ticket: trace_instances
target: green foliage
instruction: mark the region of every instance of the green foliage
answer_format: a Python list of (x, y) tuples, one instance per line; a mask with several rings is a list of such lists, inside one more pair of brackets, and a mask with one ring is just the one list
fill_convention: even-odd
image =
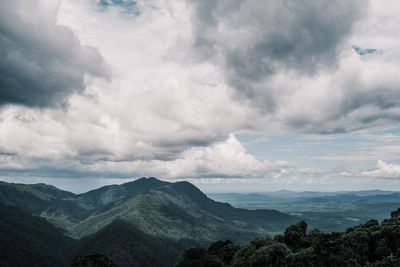
[(305, 245), (306, 241), (307, 229), (307, 225), (305, 221), (302, 221), (298, 223), (287, 228), (284, 233), (284, 241), (287, 246), (296, 251)]
[(190, 246), (184, 239), (177, 242), (169, 240), (163, 240), (146, 234), (128, 223), (121, 220), (117, 220), (96, 233), (80, 240), (75, 245), (68, 253), (71, 258), (77, 255), (85, 255), (100, 252), (106, 255), (115, 263), (119, 266), (138, 266), (142, 267), (159, 266), (171, 266), (178, 261), (178, 257), (185, 248)]
[(234, 245), (233, 244), (230, 240), (224, 241), (226, 242), (220, 241), (216, 242), (211, 245), (208, 250), (208, 253), (217, 257), (223, 264), (228, 265), (232, 260), (237, 251), (238, 251), (239, 247)]
[(400, 215), (400, 208), (399, 208), (395, 211), (391, 212), (391, 218), (398, 218)]
[(391, 253), (390, 255), (384, 258), (373, 263), (368, 263), (364, 266), (369, 267), (396, 267), (400, 266), (400, 260), (399, 258), (394, 256)]
[(218, 259), (218, 257), (212, 254), (207, 252), (206, 250), (199, 248), (191, 248), (185, 252), (183, 256), (183, 260), (175, 267), (201, 267), (205, 266), (212, 267), (220, 267), (224, 266), (222, 262)]
[(249, 258), (250, 257), (254, 254), (257, 249), (256, 249), (255, 245), (251, 244), (250, 245), (244, 246), (240, 248), (233, 258), (232, 261), (231, 265), (235, 267), (246, 266), (247, 263)]
[(287, 264), (287, 257), (290, 253), (290, 251), (286, 245), (281, 243), (271, 243), (271, 244), (261, 247), (254, 252), (254, 254), (249, 257), (248, 260), (249, 265), (254, 267), (259, 266), (283, 266)]
[[(400, 218), (395, 216), (393, 218), (385, 220), (381, 223), (375, 220), (371, 220), (365, 223), (355, 227), (348, 228), (345, 232), (323, 233), (316, 228), (307, 233), (307, 224), (303, 221), (288, 227), (283, 235), (278, 235), (273, 239), (268, 237), (264, 239), (256, 238), (247, 245), (235, 248), (236, 253), (232, 256), (226, 257), (221, 266), (247, 266), (251, 267), (260, 266), (316, 267), (323, 266), (368, 266), (366, 267), (400, 266)], [(208, 251), (203, 250), (197, 254), (198, 266), (209, 266), (204, 259), (217, 255), (218, 259), (222, 259), (221, 253), (214, 253), (219, 250), (214, 248), (222, 248), (228, 243), (220, 241), (211, 245)], [(187, 264), (177, 266), (191, 266), (185, 256), (180, 264)], [(230, 242), (228, 246), (234, 246)]]
[(83, 256), (77, 256), (73, 261), (71, 264), (71, 267), (117, 267), (117, 265), (115, 264), (104, 255), (99, 253), (94, 253), (96, 254), (92, 254)]

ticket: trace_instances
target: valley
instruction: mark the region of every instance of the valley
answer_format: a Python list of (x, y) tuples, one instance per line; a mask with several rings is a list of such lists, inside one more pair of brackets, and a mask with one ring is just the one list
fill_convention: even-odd
[(215, 200), (229, 203), (235, 207), (249, 209), (275, 209), (288, 214), (302, 220), (306, 220), (309, 224), (311, 228), (317, 228), (324, 232), (343, 231), (349, 227), (358, 225), (372, 219), (376, 219), (380, 221), (389, 216), (390, 212), (400, 207), (400, 192), (375, 190), (361, 191), (325, 192), (298, 192), (282, 190), (275, 192), (244, 194), (232, 193), (210, 194), (208, 195)]

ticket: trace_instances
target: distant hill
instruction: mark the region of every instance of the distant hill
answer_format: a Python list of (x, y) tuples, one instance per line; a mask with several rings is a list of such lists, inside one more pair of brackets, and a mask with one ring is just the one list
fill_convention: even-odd
[[(138, 264), (146, 267), (148, 262), (155, 261), (159, 258), (164, 259), (158, 266), (169, 266), (171, 262), (175, 262), (183, 250), (192, 245), (207, 245), (216, 240), (230, 238), (239, 243), (247, 242), (255, 237), (282, 232), (286, 227), (296, 222), (298, 218), (273, 210), (249, 210), (235, 208), (228, 204), (215, 201), (209, 198), (193, 185), (187, 182), (168, 183), (154, 178), (142, 178), (135, 181), (119, 185), (106, 186), (83, 194), (75, 194), (61, 190), (49, 185), (41, 184), (28, 185), (22, 184), (0, 183), (0, 202), (7, 206), (15, 206), (24, 210), (31, 215), (36, 215), (45, 218), (55, 226), (64, 229), (67, 235), (81, 240), (66, 252), (71, 258), (75, 252), (81, 254), (88, 253), (94, 249), (101, 253), (106, 253), (113, 261), (118, 263), (122, 266), (134, 266)], [(123, 262), (121, 257), (124, 253), (132, 256), (130, 260)], [(159, 255), (153, 253), (154, 250), (161, 251)]]
[(249, 209), (275, 209), (295, 216), (300, 220), (306, 220), (312, 228), (318, 228), (326, 232), (339, 231), (343, 231), (349, 227), (354, 226), (372, 219), (382, 220), (393, 210), (400, 206), (400, 193), (392, 191), (373, 190), (357, 191), (325, 192), (313, 192), (309, 191), (303, 192), (297, 192), (282, 190), (277, 192), (257, 193), (246, 194), (230, 193), (209, 194), (210, 197), (216, 200), (230, 203), (235, 207)]

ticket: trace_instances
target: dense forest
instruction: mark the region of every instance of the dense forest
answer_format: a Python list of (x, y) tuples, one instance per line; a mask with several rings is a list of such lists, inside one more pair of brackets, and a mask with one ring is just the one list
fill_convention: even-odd
[(219, 241), (212, 244), (207, 250), (199, 247), (191, 248), (184, 253), (182, 261), (175, 267), (195, 267), (250, 266), (294, 266), (298, 267), (319, 266), (362, 266), (377, 267), (400, 266), (400, 209), (391, 213), (392, 218), (384, 220), (380, 223), (374, 219), (358, 226), (349, 228), (343, 232), (322, 233), (317, 228), (307, 232), (307, 223), (302, 221), (287, 228), (283, 235), (278, 235), (273, 238), (269, 237), (253, 239), (248, 245), (238, 246), (229, 241)]
[(0, 267), (33, 267), (93, 266), (97, 267), (106, 266), (172, 266), (176, 261), (176, 255), (180, 255), (192, 242), (187, 243), (183, 240), (174, 242), (170, 240), (163, 240), (147, 235), (131, 225), (121, 220), (117, 220), (94, 234), (78, 240), (67, 237), (64, 230), (56, 227), (43, 218), (30, 214), (16, 206), (5, 206), (0, 203)]
[(74, 246), (74, 240), (66, 236), (63, 230), (55, 227), (45, 219), (30, 214), (18, 207), (12, 206), (5, 206), (0, 203), (0, 266), (8, 267), (23, 266), (39, 267), (66, 266), (66, 262), (70, 262), (66, 252), (68, 247)]
[[(212, 266), (216, 267), (231, 266), (376, 266), (400, 266), (400, 209), (391, 213), (391, 218), (381, 221), (371, 220), (364, 224), (349, 228), (343, 232), (324, 233), (316, 229), (308, 231), (306, 222), (302, 221), (287, 228), (283, 235), (278, 235), (274, 237), (256, 238), (246, 245), (238, 246), (228, 240), (215, 242), (206, 249), (199, 247), (190, 248), (183, 255), (181, 260), (175, 267), (198, 266)], [(165, 247), (155, 239), (151, 240), (137, 232), (132, 230), (130, 225), (122, 222), (116, 222), (94, 236), (87, 238), (78, 242), (68, 238), (58, 229), (48, 223), (45, 219), (31, 215), (16, 207), (7, 207), (0, 205), (2, 217), (0, 221), (0, 253), (0, 266), (66, 266), (72, 263), (72, 266), (116, 266), (116, 264), (129, 262), (134, 266), (155, 266), (164, 261), (172, 266), (168, 252), (173, 246)], [(135, 239), (137, 245), (130, 248), (130, 253), (123, 255), (115, 251), (128, 251), (123, 249), (124, 244), (133, 244), (126, 239)], [(144, 258), (148, 249), (157, 256), (158, 262)], [(107, 255), (81, 253), (87, 250), (81, 247), (89, 246), (93, 250)], [(120, 232), (125, 238), (123, 242), (117, 244), (113, 240), (123, 240), (116, 237)]]

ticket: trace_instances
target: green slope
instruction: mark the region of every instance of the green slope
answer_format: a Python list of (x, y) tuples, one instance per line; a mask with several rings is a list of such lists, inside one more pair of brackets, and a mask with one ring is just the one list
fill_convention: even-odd
[(180, 242), (176, 242), (166, 239), (155, 238), (144, 233), (130, 224), (120, 220), (116, 220), (99, 231), (94, 234), (81, 239), (75, 247), (69, 253), (71, 259), (76, 255), (94, 254), (100, 252), (106, 255), (120, 267), (129, 266), (139, 266), (144, 267), (149, 266), (171, 266), (178, 261), (180, 254), (184, 249), (196, 244), (191, 241), (181, 240)]
[(68, 266), (68, 258), (65, 253), (66, 247), (70, 246), (75, 242), (66, 236), (62, 230), (55, 227), (44, 219), (30, 214), (15, 206), (5, 206), (0, 203), (0, 266), (36, 266), (41, 267), (50, 266)]

